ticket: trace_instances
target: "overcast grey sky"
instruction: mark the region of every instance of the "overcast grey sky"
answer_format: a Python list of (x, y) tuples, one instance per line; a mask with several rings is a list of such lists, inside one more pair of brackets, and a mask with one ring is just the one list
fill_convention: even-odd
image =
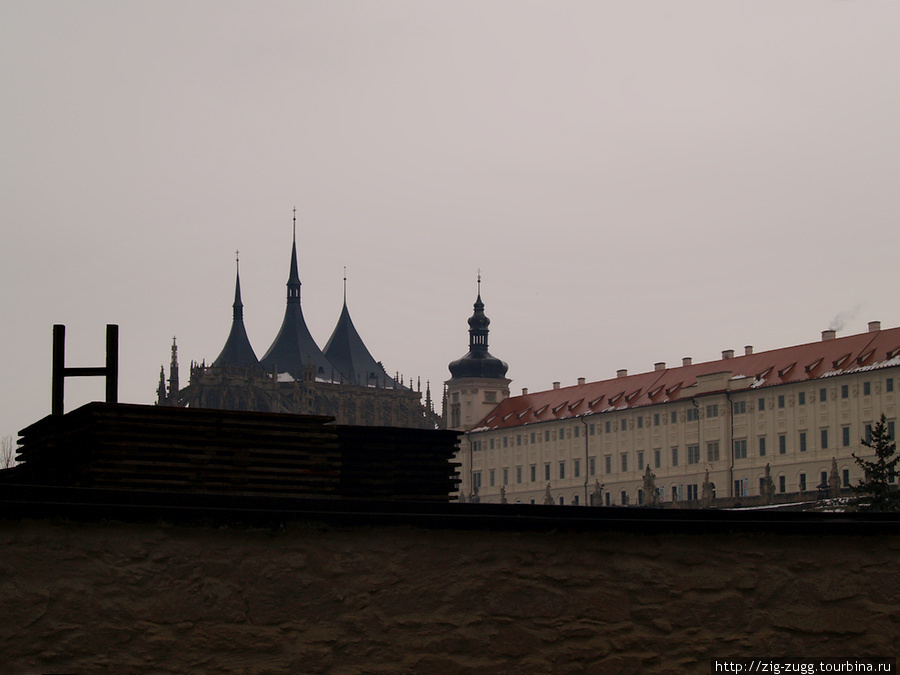
[[(508, 362), (513, 391), (613, 377), (619, 367), (639, 372), (689, 356), (701, 362), (751, 343), (758, 351), (815, 340), (841, 314), (841, 335), (864, 331), (869, 319), (900, 326), (900, 4), (893, 0), (489, 0), (345, 2), (101, 1), (58, 2), (1, 0), (0, 5), (0, 309), (2, 316), (0, 434), (12, 434), (50, 412), (51, 324), (67, 324), (69, 366), (103, 365), (105, 323), (120, 324), (120, 401), (149, 404), (175, 334), (186, 384), (190, 360), (215, 359), (230, 329), (235, 250), (239, 248), (246, 326), (258, 357), (268, 349), (282, 320), (290, 251), (291, 209), (297, 205), (303, 310), (313, 336), (323, 348), (341, 312), (343, 267), (347, 266), (350, 315), (373, 354), (392, 372), (429, 380), (438, 398), (448, 362), (465, 354), (479, 267), (493, 354)], [(66, 410), (103, 396), (103, 383), (69, 381)]]

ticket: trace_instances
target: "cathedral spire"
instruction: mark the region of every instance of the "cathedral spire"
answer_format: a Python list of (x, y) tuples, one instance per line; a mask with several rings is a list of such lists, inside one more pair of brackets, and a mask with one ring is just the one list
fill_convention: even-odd
[(300, 282), (298, 266), (296, 225), (296, 207), (293, 216), (293, 236), (290, 269), (287, 285), (287, 299), (284, 319), (278, 334), (269, 349), (259, 362), (268, 371), (274, 369), (280, 373), (288, 373), (295, 379), (300, 380), (305, 379), (304, 373), (312, 373), (312, 377), (324, 380), (334, 379), (331, 375), (335, 368), (316, 344), (307, 327), (302, 313), (300, 297)]
[(294, 207), (293, 214), (293, 232), (292, 251), (289, 274), (287, 285), (287, 302), (300, 304), (300, 290), (301, 284), (298, 269), (296, 226), (296, 207)]
[(224, 347), (212, 365), (216, 367), (226, 367), (253, 368), (258, 365), (258, 360), (247, 336), (243, 320), (243, 306), (241, 298), (241, 293), (239, 267), (239, 252), (236, 250), (236, 275), (232, 326)]

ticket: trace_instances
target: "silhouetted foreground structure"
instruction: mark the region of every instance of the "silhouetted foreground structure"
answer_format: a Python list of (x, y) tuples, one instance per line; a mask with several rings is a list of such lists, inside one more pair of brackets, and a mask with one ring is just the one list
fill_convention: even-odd
[(329, 417), (100, 403), (91, 403), (62, 416), (49, 416), (21, 431), (19, 459), (22, 463), (5, 480), (34, 485), (225, 493), (252, 495), (282, 495), (324, 498), (357, 497), (405, 500), (448, 501), (457, 484), (454, 465), (450, 461), (456, 448), (457, 433), (447, 431), (332, 425)]

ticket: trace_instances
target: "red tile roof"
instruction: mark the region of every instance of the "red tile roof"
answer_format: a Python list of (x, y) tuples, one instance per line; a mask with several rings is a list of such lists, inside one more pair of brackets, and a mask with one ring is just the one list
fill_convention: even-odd
[(698, 394), (697, 390), (683, 391), (697, 383), (702, 376), (730, 372), (732, 380), (748, 382), (745, 388), (758, 388), (819, 379), (861, 371), (900, 366), (900, 328), (892, 328), (708, 362), (658, 370), (606, 380), (517, 396), (506, 399), (474, 427), (472, 431), (487, 431), (599, 413), (684, 400)]

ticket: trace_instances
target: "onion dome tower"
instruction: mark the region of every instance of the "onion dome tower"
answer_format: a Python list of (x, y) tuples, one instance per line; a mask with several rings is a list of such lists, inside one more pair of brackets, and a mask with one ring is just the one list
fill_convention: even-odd
[(248, 339), (243, 320), (243, 305), (241, 299), (239, 268), (239, 260), (236, 253), (236, 275), (235, 294), (233, 306), (233, 320), (230, 332), (222, 350), (211, 366), (216, 367), (251, 368), (255, 369), (259, 367), (259, 361)]
[(301, 284), (298, 271), (296, 240), (296, 208), (294, 214), (293, 241), (287, 291), (286, 308), (282, 325), (273, 343), (260, 361), (260, 365), (266, 370), (287, 373), (297, 380), (314, 378), (328, 381), (339, 378), (339, 372), (329, 361), (315, 342), (308, 329), (302, 314), (300, 294)]
[(484, 305), (480, 293), (481, 278), (479, 273), (478, 280), (478, 291), (473, 314), (469, 319), (469, 353), (448, 365), (452, 377), (446, 382), (445, 426), (449, 429), (467, 430), (482, 419), (503, 400), (508, 397), (511, 380), (506, 378), (508, 367), (506, 363), (490, 354), (488, 350), (488, 338), (490, 321), (484, 313)]
[(324, 349), (324, 354), (340, 373), (344, 383), (355, 385), (395, 389), (401, 386), (387, 374), (381, 363), (374, 359), (359, 335), (351, 319), (347, 305), (346, 274), (344, 280), (344, 295), (342, 311), (335, 328)]

